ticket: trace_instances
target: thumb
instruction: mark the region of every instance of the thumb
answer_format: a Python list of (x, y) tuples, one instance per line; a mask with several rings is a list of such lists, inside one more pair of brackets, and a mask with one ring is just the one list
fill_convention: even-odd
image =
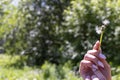
[(94, 50), (99, 50), (100, 46), (100, 42), (98, 40), (93, 47)]

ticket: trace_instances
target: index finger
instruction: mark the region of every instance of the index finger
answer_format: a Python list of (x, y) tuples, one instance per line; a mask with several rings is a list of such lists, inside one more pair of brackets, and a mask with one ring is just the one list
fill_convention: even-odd
[(100, 42), (98, 40), (93, 47), (93, 50), (99, 50), (100, 46)]

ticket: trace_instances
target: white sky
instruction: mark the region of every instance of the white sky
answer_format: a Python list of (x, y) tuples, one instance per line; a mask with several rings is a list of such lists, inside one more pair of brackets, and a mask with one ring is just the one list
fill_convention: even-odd
[(20, 0), (13, 0), (12, 3), (14, 6), (18, 6), (18, 4)]

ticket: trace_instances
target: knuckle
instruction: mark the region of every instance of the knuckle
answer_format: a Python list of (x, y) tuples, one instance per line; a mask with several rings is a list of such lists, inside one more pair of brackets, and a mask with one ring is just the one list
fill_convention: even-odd
[(79, 63), (82, 64), (88, 64), (92, 62), (85, 60), (83, 60)]
[(86, 54), (84, 57), (85, 59), (92, 60), (96, 60), (97, 58), (93, 55)]
[(84, 65), (84, 62), (82, 60), (80, 63), (80, 66)]
[(97, 64), (98, 60), (96, 56), (86, 54), (84, 58), (86, 60), (94, 63)]
[(87, 54), (85, 54), (84, 58), (85, 60), (89, 60), (89, 55)]
[(92, 62), (91, 61), (83, 60), (80, 62), (80, 67), (89, 66), (93, 65), (92, 64)]
[(95, 50), (88, 50), (88, 52), (86, 53), (94, 55), (99, 51)]
[(98, 59), (94, 56), (90, 58), (92, 58), (92, 60), (96, 60)]
[(85, 61), (83, 59), (80, 63), (80, 64), (84, 64)]

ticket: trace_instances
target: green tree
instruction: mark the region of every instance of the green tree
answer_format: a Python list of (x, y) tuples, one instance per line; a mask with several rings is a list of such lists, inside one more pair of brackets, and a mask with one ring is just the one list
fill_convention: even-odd
[(35, 0), (31, 1), (27, 0), (28, 1), (21, 1), (21, 6), (20, 4), (18, 8), (17, 6), (17, 11), (18, 11), (16, 20), (17, 20), (15, 27), (9, 34), (7, 34), (5, 38), (6, 42), (5, 46), (7, 53), (14, 54), (28, 55), (28, 62), (31, 62), (28, 64), (39, 64), (37, 65), (44, 63), (45, 60), (58, 64), (64, 62), (64, 59), (61, 59), (65, 50), (64, 49), (64, 44), (65, 44), (61, 34), (59, 30), (62, 28), (61, 24), (64, 20), (63, 19), (63, 12), (66, 7), (69, 6), (70, 2), (69, 0)]
[[(46, 60), (57, 64), (62, 63), (69, 59), (72, 60), (73, 64), (76, 65), (81, 60), (88, 49), (92, 49), (92, 45), (95, 41), (99, 39), (99, 35), (96, 33), (96, 29), (104, 23), (102, 22), (106, 20), (110, 22), (106, 29), (103, 39), (102, 47), (103, 51), (108, 58), (109, 62), (113, 62), (113, 64), (120, 64), (119, 60), (120, 60), (119, 55), (120, 57), (119, 51), (120, 53), (120, 41), (119, 43), (120, 37), (120, 31), (119, 25), (120, 25), (119, 21), (120, 19), (119, 15), (120, 9), (119, 10), (120, 5), (120, 1), (118, 0), (114, 1), (108, 0), (70, 0), (36, 0), (38, 1), (32, 0), (34, 1), (28, 0), (22, 0), (20, 4), (15, 10), (16, 10), (16, 14), (12, 15), (12, 16), (16, 15), (15, 19), (15, 23), (14, 25), (10, 24), (8, 25), (12, 25), (12, 29), (13, 30), (9, 29), (5, 37), (6, 42), (4, 46), (6, 50), (7, 53), (13, 54), (17, 54), (28, 55), (28, 59), (30, 63), (34, 64), (41, 64)], [(15, 18), (11, 18), (10, 21), (13, 19)], [(7, 21), (7, 16), (6, 19)]]

